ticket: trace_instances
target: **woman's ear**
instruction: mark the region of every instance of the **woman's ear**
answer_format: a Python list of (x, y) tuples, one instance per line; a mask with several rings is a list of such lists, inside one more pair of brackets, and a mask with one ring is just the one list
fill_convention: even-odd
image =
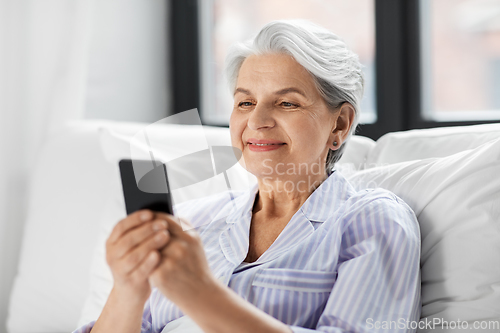
[(349, 102), (344, 102), (339, 109), (335, 111), (336, 115), (336, 120), (333, 127), (330, 135), (329, 148), (333, 150), (337, 150), (347, 138), (353, 124), (355, 116), (355, 110), (353, 106)]

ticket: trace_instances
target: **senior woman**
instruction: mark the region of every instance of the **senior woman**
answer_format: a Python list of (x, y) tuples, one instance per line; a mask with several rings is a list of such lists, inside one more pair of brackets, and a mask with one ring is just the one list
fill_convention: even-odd
[(177, 205), (176, 212), (195, 227), (186, 233), (173, 216), (149, 211), (141, 211), (130, 215), (115, 226), (107, 242), (107, 259), (114, 277), (114, 286), (98, 321), (81, 328), (76, 332), (149, 332), (176, 331), (175, 322), (189, 317), (204, 332), (329, 332), (412, 331), (411, 324), (420, 319), (420, 277), (419, 273), (420, 237), (417, 221), (411, 209), (392, 193), (381, 189), (357, 191), (333, 168), (355, 127), (363, 91), (363, 77), (358, 59), (335, 34), (306, 21), (274, 21), (265, 26), (251, 43), (235, 45), (227, 59), (227, 74), (234, 97), (234, 106), (230, 121), (232, 146), (241, 149), (245, 168), (257, 177), (258, 184), (249, 191), (218, 195), (198, 201)]

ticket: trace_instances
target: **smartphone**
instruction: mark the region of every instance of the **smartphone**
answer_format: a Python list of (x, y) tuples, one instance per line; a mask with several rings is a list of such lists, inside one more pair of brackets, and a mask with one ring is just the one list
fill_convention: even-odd
[(124, 159), (119, 161), (119, 166), (127, 216), (128, 215), (140, 209), (149, 209), (153, 211), (164, 212), (173, 215), (172, 200), (168, 179), (166, 166), (162, 162), (154, 160), (138, 160)]

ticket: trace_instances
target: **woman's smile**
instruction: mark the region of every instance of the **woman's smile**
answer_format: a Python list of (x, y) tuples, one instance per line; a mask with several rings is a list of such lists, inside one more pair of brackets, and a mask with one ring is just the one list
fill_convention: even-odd
[(248, 140), (247, 145), (248, 143), (249, 150), (257, 152), (262, 152), (275, 150), (280, 148), (287, 144), (281, 141), (273, 140), (256, 139), (253, 138)]

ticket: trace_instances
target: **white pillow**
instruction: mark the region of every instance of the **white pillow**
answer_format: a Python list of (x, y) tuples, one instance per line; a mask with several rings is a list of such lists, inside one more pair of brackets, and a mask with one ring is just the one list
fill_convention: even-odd
[[(211, 146), (231, 146), (229, 130), (225, 128), (217, 128), (205, 126), (155, 124), (143, 127), (140, 132), (147, 131), (148, 139), (155, 158), (167, 162), (186, 155), (207, 149)], [(118, 129), (102, 128), (100, 137), (103, 153), (109, 163), (117, 167), (119, 160), (125, 158), (146, 159), (150, 158), (149, 148), (140, 134), (124, 133)], [(182, 174), (183, 178), (190, 178), (194, 179), (200, 174), (208, 174), (212, 177), (185, 187), (172, 191), (173, 200), (175, 204), (194, 199), (222, 192), (229, 189), (223, 173), (214, 176), (212, 164), (201, 161), (190, 168), (175, 171)], [(249, 173), (234, 159), (235, 164), (226, 171), (231, 189), (240, 190), (249, 188), (255, 181), (255, 177)]]
[(9, 333), (18, 333), (67, 332), (72, 330), (80, 315), (83, 303), (87, 295), (88, 283), (88, 273), (91, 262), (90, 254), (96, 245), (96, 235), (100, 227), (98, 221), (104, 209), (104, 200), (108, 195), (111, 170), (102, 157), (100, 152), (97, 128), (101, 122), (86, 121), (72, 124), (52, 136), (44, 146), (39, 158), (34, 166), (29, 191), (29, 199), (18, 270), (10, 300), (7, 325)]
[(500, 137), (500, 124), (484, 124), (480, 125), (466, 126), (444, 127), (412, 130), (388, 133), (379, 138), (376, 143), (376, 147), (369, 152), (366, 162), (368, 166), (379, 165), (385, 163), (391, 164), (400, 162), (427, 158), (448, 156), (469, 149), (476, 148), (484, 143)]
[(364, 168), (367, 157), (370, 151), (376, 146), (376, 142), (370, 138), (362, 136), (353, 135), (347, 143), (345, 150), (340, 160), (336, 164), (337, 167), (341, 166), (343, 168), (342, 170), (349, 168), (351, 170), (360, 170)]
[[(415, 212), (421, 228), (422, 240), (421, 272), (422, 276), (422, 319), (443, 319), (450, 322), (467, 321), (470, 332), (474, 321), (494, 320), (500, 325), (500, 139), (496, 139), (471, 150), (467, 150), (447, 157), (405, 162), (363, 170), (349, 177), (349, 181), (357, 188), (380, 187), (390, 190), (407, 202)], [(419, 332), (431, 332), (424, 329)]]
[(106, 209), (100, 220), (101, 226), (97, 238), (97, 244), (92, 254), (92, 262), (88, 273), (90, 277), (90, 288), (81, 313), (76, 326), (80, 327), (98, 318), (105, 304), (113, 286), (113, 277), (105, 258), (105, 243), (116, 223), (126, 216), (125, 206), (123, 196), (121, 192), (120, 185), (117, 183), (113, 194), (106, 203)]

